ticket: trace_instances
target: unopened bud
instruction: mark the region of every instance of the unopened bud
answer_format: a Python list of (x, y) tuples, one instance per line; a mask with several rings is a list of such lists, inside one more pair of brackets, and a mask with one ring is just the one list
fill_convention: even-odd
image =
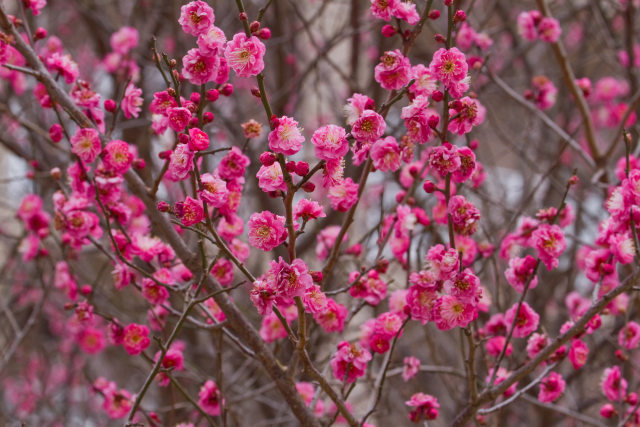
[(388, 24), (382, 27), (381, 32), (383, 36), (388, 38), (393, 36), (397, 33), (397, 29), (393, 26)]

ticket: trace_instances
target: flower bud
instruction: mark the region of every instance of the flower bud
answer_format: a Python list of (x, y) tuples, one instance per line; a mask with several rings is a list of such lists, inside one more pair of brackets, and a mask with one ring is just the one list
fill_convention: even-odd
[(228, 97), (233, 93), (233, 85), (229, 83), (225, 83), (220, 90), (220, 94), (221, 94)]
[(361, 244), (357, 243), (351, 246), (352, 247), (347, 248), (346, 253), (351, 255), (358, 256), (362, 253), (362, 248)]
[(385, 274), (387, 272), (389, 265), (389, 261), (385, 259), (382, 259), (378, 261), (375, 267), (375, 269), (378, 273), (383, 274)]
[(50, 170), (50, 175), (52, 178), (57, 180), (61, 178), (62, 174), (60, 168), (56, 167), (55, 167)]
[(160, 152), (158, 155), (160, 159), (169, 159), (172, 153), (172, 150), (167, 150)]
[(424, 182), (423, 187), (424, 191), (429, 194), (430, 194), (436, 191), (436, 187), (434, 183), (431, 181), (428, 180)]
[(463, 22), (467, 19), (466, 14), (463, 10), (460, 9), (456, 11), (453, 18), (454, 22)]
[(395, 199), (397, 203), (401, 203), (403, 200), (406, 194), (406, 192), (404, 191), (400, 191), (395, 195)]
[(478, 147), (479, 143), (478, 140), (475, 139), (470, 141), (468, 146), (469, 146), (470, 149), (475, 151)]
[(428, 17), (429, 19), (433, 20), (437, 20), (440, 16), (440, 11), (438, 10), (433, 10), (429, 12)]
[(260, 22), (256, 21), (252, 21), (249, 26), (251, 33), (254, 33), (260, 29)]
[(158, 211), (163, 212), (170, 212), (171, 210), (170, 204), (164, 201), (160, 201), (157, 203), (157, 207)]
[(40, 40), (46, 38), (48, 33), (46, 29), (42, 27), (39, 27), (35, 30), (34, 35), (34, 40)]
[(265, 27), (266, 28), (262, 28), (256, 32), (256, 36), (261, 39), (263, 40), (267, 40), (271, 38), (271, 31), (270, 29)]
[(117, 107), (116, 102), (112, 99), (106, 99), (104, 102), (104, 106), (105, 110), (111, 113), (115, 112)]
[(321, 271), (309, 271), (310, 276), (311, 274), (312, 279), (315, 283), (319, 283), (322, 282), (323, 278), (323, 275)]
[(206, 96), (208, 101), (213, 102), (215, 102), (219, 97), (220, 92), (216, 89), (212, 89), (208, 91), (207, 90)]
[(381, 32), (383, 36), (388, 38), (393, 36), (397, 33), (397, 29), (393, 26), (388, 24), (382, 27)]
[(198, 104), (200, 101), (200, 93), (196, 92), (192, 92), (190, 95), (190, 99), (193, 103)]
[(603, 405), (600, 409), (600, 415), (604, 418), (612, 418), (617, 412), (613, 405), (609, 403)]
[(142, 158), (135, 158), (132, 164), (135, 169), (140, 170), (144, 169), (146, 167), (146, 163), (144, 159)]
[(444, 97), (443, 93), (441, 91), (437, 90), (432, 93), (432, 97), (433, 101), (438, 102), (442, 101)]
[(239, 20), (244, 21), (248, 20), (247, 19), (247, 14), (244, 12), (240, 12), (238, 16)]
[(49, 129), (49, 135), (53, 142), (56, 143), (60, 142), (62, 138), (63, 134), (63, 128), (58, 124), (53, 124)]
[(261, 93), (259, 88), (257, 87), (252, 87), (251, 89), (251, 93), (254, 97), (259, 98), (261, 98)]
[(259, 157), (260, 162), (263, 166), (268, 167), (272, 165), (276, 162), (276, 155), (271, 152), (267, 151), (262, 153)]
[(302, 187), (301, 186), (302, 190), (308, 193), (310, 193), (314, 191), (315, 189), (315, 184), (314, 184), (311, 182), (306, 182)]
[(296, 163), (295, 169), (295, 173), (300, 176), (302, 177), (308, 174), (309, 172), (309, 167), (308, 163), (303, 161), (300, 161)]
[(296, 162), (294, 161), (288, 161), (285, 166), (287, 171), (290, 173), (292, 173), (295, 171), (296, 167)]
[(439, 43), (446, 43), (446, 40), (444, 36), (438, 33), (437, 32), (434, 36), (434, 40)]
[(213, 113), (211, 112), (205, 112), (203, 115), (203, 123), (208, 123), (213, 122), (215, 117)]

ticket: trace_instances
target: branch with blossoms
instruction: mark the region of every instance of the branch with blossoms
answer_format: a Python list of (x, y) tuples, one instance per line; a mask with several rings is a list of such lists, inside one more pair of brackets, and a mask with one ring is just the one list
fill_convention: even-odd
[[(6, 258), (2, 268), (3, 305), (0, 421), (36, 424), (104, 423), (109, 419), (132, 425), (386, 425), (400, 421), (448, 424), (523, 422), (530, 404), (545, 410), (535, 417), (555, 422), (567, 416), (588, 424), (640, 425), (637, 369), (640, 326), (637, 322), (639, 190), (637, 69), (640, 50), (634, 20), (635, 0), (569, 6), (544, 0), (514, 5), (505, 1), (399, 0), (304, 3), (240, 0), (211, 4), (202, 0), (183, 2), (178, 10), (171, 2), (100, 5), (98, 14), (79, 1), (49, 4), (44, 0), (11, 0), (0, 5), (0, 76), (3, 80), (0, 140), (13, 165), (0, 178), (7, 199), (0, 202), (7, 219), (0, 232)], [(596, 27), (608, 36), (604, 42), (582, 36)], [(619, 62), (600, 63), (601, 53)]]

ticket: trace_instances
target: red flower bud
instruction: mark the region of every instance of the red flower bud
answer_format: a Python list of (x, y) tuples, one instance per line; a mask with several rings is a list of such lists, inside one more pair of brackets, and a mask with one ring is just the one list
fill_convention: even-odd
[(256, 21), (252, 21), (249, 26), (251, 33), (254, 33), (260, 29), (260, 22)]
[(268, 152), (263, 152), (259, 157), (260, 162), (263, 166), (268, 167), (272, 165), (276, 160), (276, 156), (271, 152), (266, 151)]
[(397, 29), (393, 26), (388, 24), (382, 27), (381, 32), (383, 36), (388, 38), (393, 36), (397, 33)]
[(238, 18), (242, 21), (246, 21), (247, 19), (247, 14), (245, 12), (241, 12), (240, 14), (239, 12)]
[(437, 90), (432, 93), (432, 98), (435, 102), (439, 102), (443, 100), (444, 96), (442, 92), (438, 90)]
[(111, 113), (115, 112), (117, 107), (116, 102), (112, 99), (106, 99), (104, 102), (104, 106), (105, 110)]
[(434, 37), (434, 40), (439, 43), (446, 43), (446, 40), (444, 36), (438, 33), (436, 33)]
[(220, 94), (221, 94), (228, 97), (232, 95), (233, 91), (234, 88), (232, 84), (228, 83), (225, 83), (220, 90)]
[(212, 89), (208, 91), (207, 90), (206, 96), (208, 101), (213, 102), (215, 102), (219, 97), (220, 92), (216, 89)]
[(203, 123), (208, 123), (213, 122), (215, 117), (213, 113), (211, 112), (205, 112), (203, 115)]
[(263, 40), (267, 40), (271, 38), (271, 31), (270, 29), (265, 27), (266, 28), (262, 28), (256, 32), (256, 36), (261, 39)]
[(308, 174), (309, 172), (309, 167), (308, 163), (303, 161), (300, 161), (296, 163), (295, 169), (295, 173), (300, 176), (302, 177)]
[(288, 161), (285, 166), (287, 171), (290, 173), (292, 173), (295, 171), (296, 167), (296, 162), (292, 161)]
[(158, 155), (160, 159), (169, 159), (172, 153), (172, 150), (167, 150), (160, 152)]
[(302, 186), (302, 190), (308, 193), (310, 193), (314, 191), (315, 189), (315, 184), (314, 184), (311, 182), (307, 182)]
[(440, 16), (440, 11), (438, 10), (433, 10), (429, 12), (428, 17), (429, 19), (433, 20), (437, 20)]
[(423, 187), (424, 191), (429, 194), (430, 194), (436, 191), (436, 187), (434, 183), (431, 181), (428, 180), (424, 182)]

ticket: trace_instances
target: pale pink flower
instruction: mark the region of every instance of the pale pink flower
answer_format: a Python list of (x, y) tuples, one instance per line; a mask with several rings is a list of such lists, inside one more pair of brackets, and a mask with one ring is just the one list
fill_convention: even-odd
[(189, 50), (186, 55), (182, 58), (183, 69), (182, 74), (188, 81), (195, 85), (202, 85), (215, 80), (217, 75), (220, 62), (219, 57), (215, 55), (211, 56), (203, 55), (200, 50), (195, 48)]
[(351, 98), (348, 98), (348, 103), (343, 107), (346, 118), (346, 123), (351, 126), (357, 121), (365, 110), (372, 110), (374, 106), (373, 100), (367, 96), (359, 93), (354, 93)]
[(433, 77), (428, 67), (422, 64), (417, 64), (411, 68), (410, 74), (410, 78), (415, 80), (414, 84), (409, 87), (409, 92), (415, 96), (424, 95), (422, 96), (430, 97), (437, 88), (437, 78)]
[(385, 90), (395, 90), (400, 89), (408, 83), (410, 79), (410, 73), (411, 65), (409, 60), (407, 57), (403, 56), (399, 49), (388, 51), (380, 58), (380, 63), (375, 66), (374, 73), (375, 79)]
[(213, 25), (199, 35), (197, 41), (198, 48), (202, 55), (209, 56), (219, 55), (223, 54), (224, 46), (226, 42), (226, 37), (223, 31), (219, 28)]
[(187, 144), (178, 144), (172, 153), (169, 159), (169, 165), (165, 176), (168, 180), (176, 182), (183, 180), (188, 177), (190, 173), (194, 168), (193, 159), (195, 154), (188, 148)]
[(420, 364), (420, 360), (413, 356), (408, 356), (403, 359), (403, 368), (402, 377), (405, 382), (410, 380), (412, 378), (419, 372)]
[(355, 139), (364, 143), (371, 143), (376, 141), (383, 135), (386, 128), (386, 124), (383, 118), (379, 114), (372, 110), (364, 110), (358, 119), (353, 124), (351, 132)]
[(178, 20), (184, 32), (197, 37), (208, 30), (214, 23), (215, 19), (214, 11), (206, 2), (197, 0), (181, 6), (181, 14)]
[(563, 394), (566, 384), (564, 380), (561, 375), (556, 372), (552, 372), (540, 381), (540, 390), (538, 396), (538, 400), (541, 402), (551, 402), (559, 398)]
[(414, 25), (418, 23), (420, 19), (420, 15), (418, 13), (416, 8), (416, 4), (411, 1), (398, 1), (392, 11), (393, 16), (399, 19), (406, 21), (410, 25)]
[(278, 126), (268, 134), (269, 147), (275, 152), (287, 155), (292, 155), (296, 153), (300, 150), (305, 139), (298, 127), (298, 122), (292, 118), (285, 116), (283, 116), (278, 119)]
[(389, 136), (385, 138), (380, 139), (373, 144), (370, 150), (370, 155), (376, 169), (383, 171), (397, 171), (401, 166), (400, 147), (393, 136)]
[(537, 27), (538, 32), (540, 39), (546, 42), (553, 43), (557, 42), (562, 32), (559, 22), (553, 17), (543, 17), (540, 21)]
[(73, 61), (70, 55), (67, 54), (63, 55), (56, 52), (46, 58), (45, 62), (48, 70), (52, 72), (58, 73), (63, 76), (66, 83), (71, 84), (75, 82), (79, 75), (79, 71), (77, 63)]
[(216, 208), (220, 208), (227, 203), (229, 194), (225, 181), (221, 179), (216, 175), (213, 175), (209, 173), (201, 174), (201, 179), (202, 187), (199, 191), (199, 197), (210, 205)]
[(133, 83), (129, 83), (126, 88), (124, 96), (121, 103), (121, 108), (125, 117), (128, 118), (132, 117), (137, 118), (139, 115), (143, 101), (142, 96), (141, 98), (142, 89), (135, 87)]
[(330, 124), (317, 129), (313, 134), (311, 140), (314, 146), (316, 158), (317, 157), (322, 160), (333, 160), (340, 159), (346, 155), (349, 150), (349, 144), (346, 138), (346, 133), (345, 129), (339, 126)]
[(318, 202), (307, 199), (301, 199), (296, 205), (293, 210), (294, 220), (297, 220), (301, 218), (306, 221), (319, 218), (326, 217), (322, 207)]
[(263, 211), (259, 213), (253, 213), (250, 218), (247, 225), (249, 229), (249, 243), (253, 246), (264, 251), (270, 251), (281, 244), (286, 239), (286, 231), (284, 226), (285, 218), (281, 216), (278, 216), (269, 211)]
[(110, 40), (110, 45), (113, 51), (118, 53), (124, 55), (128, 54), (130, 50), (136, 48), (138, 44), (139, 40), (139, 36), (138, 32), (135, 28), (126, 26), (121, 28), (116, 32), (111, 35)]
[(261, 190), (265, 192), (278, 191), (276, 190), (286, 191), (287, 187), (285, 182), (283, 173), (279, 162), (275, 162), (270, 166), (261, 166), (256, 176), (258, 179), (258, 184)]
[(229, 65), (236, 73), (239, 77), (249, 77), (257, 75), (264, 69), (264, 63), (263, 59), (266, 49), (263, 43), (255, 36), (248, 38), (243, 32), (235, 34), (232, 40), (228, 42), (224, 52), (224, 55)]
[(351, 178), (345, 178), (339, 183), (330, 188), (328, 196), (331, 202), (332, 208), (341, 212), (346, 212), (355, 204), (358, 199), (358, 184), (354, 182)]
[[(529, 306), (527, 302), (522, 302), (515, 322), (512, 336), (515, 338), (520, 338), (528, 336), (538, 328), (539, 320), (539, 315)], [(515, 303), (505, 314), (505, 320), (510, 328), (513, 323), (516, 316), (516, 310), (518, 310), (518, 303)]]
[(101, 150), (101, 145), (98, 132), (92, 128), (82, 128), (77, 131), (75, 135), (70, 138), (71, 147), (71, 151), (79, 157), (83, 163), (90, 163), (94, 161)]

